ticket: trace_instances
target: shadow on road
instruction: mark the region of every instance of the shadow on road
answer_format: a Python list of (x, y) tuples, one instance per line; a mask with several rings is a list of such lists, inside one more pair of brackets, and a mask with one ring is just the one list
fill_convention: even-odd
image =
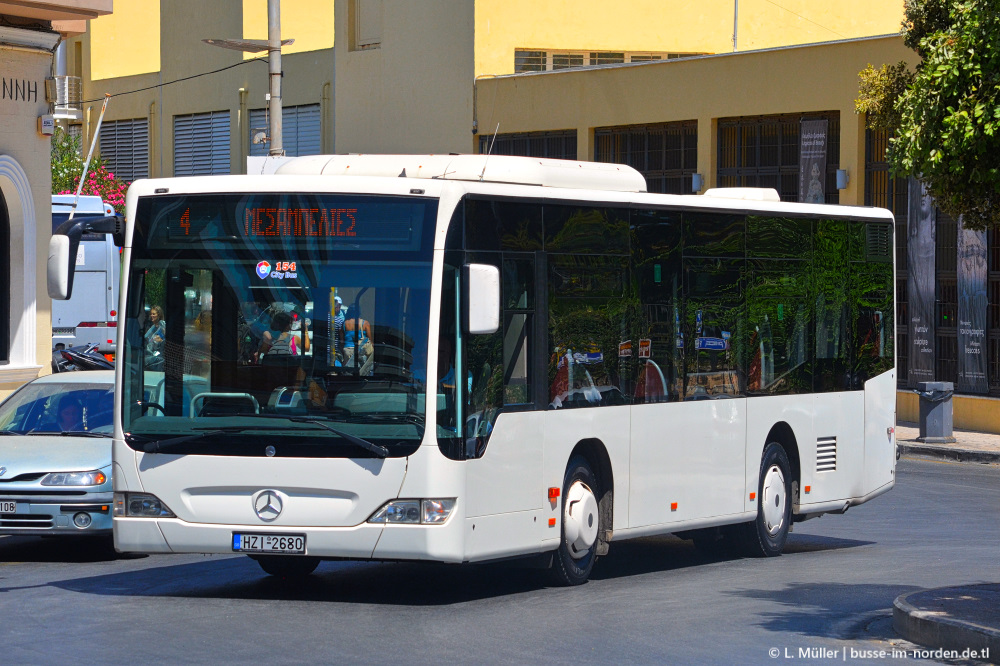
[(120, 558), (114, 549), (111, 536), (69, 536), (59, 537), (23, 536), (17, 535), (0, 539), (0, 563), (24, 562), (45, 563), (88, 563), (110, 561)]
[(854, 583), (829, 583), (817, 582), (792, 584), (778, 590), (737, 590), (729, 592), (730, 595), (769, 601), (785, 606), (788, 611), (760, 613), (751, 621), (768, 630), (782, 634), (829, 638), (846, 638), (858, 634), (863, 628), (857, 622), (871, 617), (879, 611), (889, 612), (896, 597), (919, 588), (913, 586)]
[[(544, 572), (527, 568), (517, 562), (470, 565), (450, 565), (429, 563), (323, 562), (313, 575), (300, 580), (271, 577), (263, 573), (255, 562), (243, 556), (207, 556), (202, 561), (163, 566), (147, 566), (153, 559), (139, 563), (146, 568), (133, 567), (130, 563), (118, 563), (119, 572), (53, 582), (54, 586), (85, 594), (150, 597), (214, 598), (251, 600), (283, 600), (417, 606), (441, 606), (532, 592), (547, 587)], [(640, 539), (614, 544), (609, 555), (601, 559), (592, 577), (596, 582), (738, 560), (737, 556), (707, 556), (696, 550), (689, 542), (667, 536)], [(796, 535), (789, 543), (789, 553), (840, 549), (863, 545), (868, 542), (821, 537)], [(156, 557), (157, 563), (170, 560)]]

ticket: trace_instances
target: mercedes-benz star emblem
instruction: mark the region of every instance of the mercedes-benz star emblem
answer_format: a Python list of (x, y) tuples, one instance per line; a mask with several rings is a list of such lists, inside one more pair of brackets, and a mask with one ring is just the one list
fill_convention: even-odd
[(266, 490), (259, 493), (254, 499), (254, 508), (256, 513), (261, 520), (268, 522), (275, 520), (282, 511), (282, 502), (276, 491), (270, 490)]

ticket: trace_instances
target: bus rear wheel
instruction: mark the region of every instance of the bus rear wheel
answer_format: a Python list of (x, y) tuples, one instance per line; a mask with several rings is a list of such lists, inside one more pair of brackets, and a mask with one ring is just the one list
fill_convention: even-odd
[(272, 555), (252, 556), (266, 574), (283, 578), (300, 578), (310, 575), (317, 567), (319, 563), (319, 558), (311, 557)]
[(560, 546), (554, 554), (550, 570), (551, 578), (555, 584), (565, 586), (581, 585), (587, 581), (593, 569), (597, 556), (598, 535), (601, 528), (598, 502), (599, 488), (598, 481), (587, 460), (581, 456), (573, 456), (569, 462), (564, 480), (562, 496), (563, 503)]
[(740, 526), (737, 531), (742, 548), (746, 554), (752, 557), (771, 557), (780, 555), (787, 539), (791, 522), (791, 473), (788, 459), (783, 447), (776, 442), (770, 442), (765, 448), (761, 463), (758, 485), (758, 507), (756, 519)]

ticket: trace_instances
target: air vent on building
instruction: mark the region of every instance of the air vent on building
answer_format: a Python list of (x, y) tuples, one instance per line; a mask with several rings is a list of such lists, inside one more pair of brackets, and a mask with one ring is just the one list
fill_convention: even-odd
[(835, 436), (818, 438), (816, 448), (816, 472), (822, 472), (835, 471), (837, 464), (837, 439)]
[(866, 228), (866, 253), (868, 261), (892, 261), (892, 227), (888, 224), (869, 224)]

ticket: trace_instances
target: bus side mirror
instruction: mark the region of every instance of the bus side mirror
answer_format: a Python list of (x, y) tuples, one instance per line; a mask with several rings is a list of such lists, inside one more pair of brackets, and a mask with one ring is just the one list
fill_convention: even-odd
[(79, 240), (74, 244), (69, 236), (62, 234), (54, 234), (50, 239), (47, 263), (47, 289), (49, 297), (55, 300), (66, 300), (71, 298), (75, 273), (75, 257), (79, 244)]
[(463, 277), (464, 295), (463, 304), (465, 332), (471, 334), (489, 334), (497, 332), (500, 325), (500, 278), (499, 269), (495, 266), (483, 264), (465, 264), (463, 268)]

